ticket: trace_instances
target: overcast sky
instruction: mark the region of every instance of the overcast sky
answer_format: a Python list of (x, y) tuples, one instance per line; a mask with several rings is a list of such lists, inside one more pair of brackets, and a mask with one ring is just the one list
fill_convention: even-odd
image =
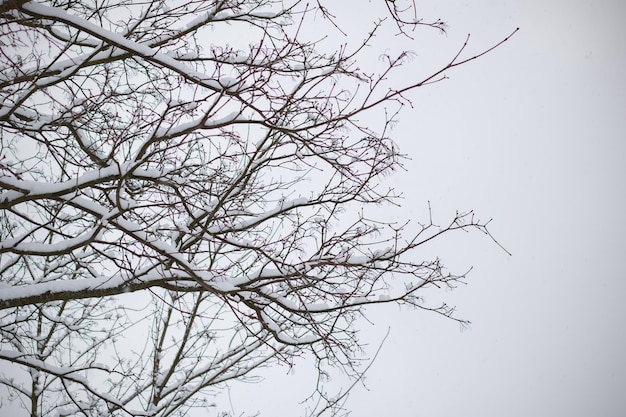
[[(418, 1), (422, 15), (446, 20), (450, 27), (446, 37), (424, 30), (416, 35), (416, 72), (431, 59), (445, 62), (471, 32), (470, 52), (490, 46), (519, 26), (521, 31), (505, 45), (489, 55), (449, 73), (450, 80), (419, 91), (413, 111), (405, 112), (395, 134), (402, 151), (412, 156), (405, 173), (394, 177), (406, 196), (401, 215), (418, 218), (424, 215), (429, 199), (437, 220), (444, 222), (457, 210), (474, 209), (482, 219), (494, 218), (490, 230), (510, 252), (510, 256), (479, 234), (463, 234), (425, 249), (424, 256), (440, 255), (454, 273), (475, 266), (466, 285), (443, 295), (472, 325), (468, 331), (460, 331), (457, 323), (427, 313), (385, 308), (369, 313), (374, 326), (363, 324), (363, 334), (373, 352), (390, 325), (391, 332), (366, 380), (369, 390), (359, 387), (347, 403), (354, 416), (438, 417), (451, 416), (569, 416), (626, 416), (626, 302), (625, 246), (626, 224), (626, 144), (626, 3), (619, 1), (457, 1)], [(264, 397), (296, 385), (297, 377), (287, 377), (281, 370), (266, 383), (248, 388)], [(233, 397), (235, 412), (253, 409), (258, 396)], [(262, 415), (287, 415), (283, 403), (268, 404)]]

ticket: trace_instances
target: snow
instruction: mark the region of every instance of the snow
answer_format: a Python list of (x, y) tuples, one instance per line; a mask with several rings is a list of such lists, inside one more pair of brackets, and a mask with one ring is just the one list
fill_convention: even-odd
[[(0, 202), (7, 204), (28, 195), (30, 200), (51, 195), (60, 196), (70, 195), (78, 189), (86, 188), (93, 183), (100, 182), (124, 176), (127, 177), (132, 176), (144, 178), (158, 178), (163, 176), (166, 172), (162, 170), (152, 169), (143, 169), (139, 168), (134, 164), (128, 162), (120, 165), (113, 165), (95, 170), (88, 171), (73, 179), (54, 183), (31, 181), (33, 180), (20, 180), (16, 178), (7, 176), (0, 176), (0, 185), (11, 190), (0, 193)], [(102, 216), (106, 213), (98, 210)]]
[(327, 303), (313, 303), (311, 304), (307, 304), (305, 307), (306, 311), (313, 312), (323, 312), (333, 308), (332, 306)]
[(278, 341), (287, 344), (295, 345), (300, 344), (308, 344), (313, 343), (319, 339), (313, 334), (309, 334), (302, 336), (294, 337), (290, 336), (284, 332), (276, 322), (267, 314), (262, 310), (261, 313), (261, 319), (269, 329), (274, 335)]
[(219, 82), (224, 88), (229, 90), (238, 83), (238, 80), (232, 77), (224, 76), (219, 78)]
[(220, 118), (204, 121), (205, 117), (202, 116), (188, 122), (175, 125), (176, 126), (160, 127), (155, 133), (157, 137), (174, 137), (199, 128), (209, 128), (217, 126), (220, 126), (232, 123), (238, 120), (239, 112), (230, 112), (230, 113)]
[[(42, 372), (57, 376), (61, 376), (66, 380), (72, 381), (87, 387), (91, 387), (87, 376), (81, 375), (85, 373), (85, 369), (79, 368), (79, 369), (68, 367), (60, 367), (32, 357), (21, 352), (6, 350), (0, 350), (0, 358), (11, 362), (23, 364), (29, 368), (31, 372)], [(91, 388), (89, 389), (97, 395), (97, 396), (112, 404), (115, 404), (123, 408), (123, 404), (116, 398), (104, 392), (97, 392)], [(85, 410), (90, 408), (90, 404), (84, 404)], [(97, 366), (90, 369), (102, 369)], [(142, 413), (133, 413), (133, 415), (141, 415)], [(70, 413), (75, 414), (76, 410)], [(78, 406), (82, 403), (77, 402)], [(70, 411), (71, 407), (66, 410)]]
[(239, 112), (232, 112), (221, 118), (214, 119), (210, 119), (205, 125), (205, 127), (221, 126), (226, 124), (230, 124), (237, 121), (241, 120), (242, 121), (247, 121), (247, 119), (237, 119), (240, 114)]
[(358, 296), (351, 299), (351, 301), (352, 304), (361, 304), (368, 303), (369, 301), (366, 297), (360, 296)]
[(9, 287), (11, 288), (4, 287), (0, 288), (0, 300), (6, 302), (52, 293), (76, 293), (93, 289), (103, 289), (119, 287), (124, 285), (126, 282), (119, 277), (115, 278), (107, 277), (101, 277), (99, 278), (86, 279), (66, 280), (31, 284), (23, 286)]
[(187, 23), (182, 30), (182, 31), (186, 31), (192, 28), (200, 25), (207, 21), (212, 17), (213, 13), (210, 13), (206, 12), (201, 14)]
[[(32, 121), (42, 118), (40, 114), (22, 105), (17, 112), (21, 116)], [(4, 117), (15, 108), (15, 104), (13, 100), (8, 100), (5, 102), (9, 104), (0, 103), (0, 118)], [(26, 94), (28, 92), (23, 92), (22, 96)], [(39, 127), (36, 124), (33, 128)]]
[[(197, 72), (164, 53), (159, 52), (147, 45), (132, 41), (116, 33), (112, 32), (79, 17), (70, 14), (63, 10), (58, 8), (45, 6), (37, 3), (28, 2), (22, 6), (25, 11), (38, 15), (50, 17), (59, 21), (65, 22), (72, 26), (107, 42), (125, 51), (131, 52), (153, 63), (171, 70), (205, 87), (217, 91), (222, 91), (223, 87), (216, 81), (201, 73)], [(111, 52), (107, 51), (105, 56), (109, 56)]]
[(71, 251), (71, 250), (85, 245), (92, 240), (97, 238), (103, 231), (92, 230), (79, 236), (51, 243), (27, 242), (23, 241), (25, 237), (20, 237), (8, 239), (4, 239), (0, 244), (0, 251), (9, 250), (14, 253), (36, 253), (43, 256), (48, 255), (52, 255)]
[[(248, 219), (239, 221), (232, 227), (228, 228), (228, 230), (245, 230), (253, 226), (275, 217), (278, 213), (302, 206), (306, 206), (309, 202), (309, 200), (305, 198), (297, 198), (292, 200), (279, 202), (276, 207), (263, 213), (252, 216)], [(210, 226), (208, 230), (209, 233), (219, 233), (223, 232), (225, 228), (220, 225)]]
[(275, 12), (267, 11), (265, 12), (255, 12), (253, 16), (266, 19), (271, 19), (276, 17), (280, 15), (279, 14)]

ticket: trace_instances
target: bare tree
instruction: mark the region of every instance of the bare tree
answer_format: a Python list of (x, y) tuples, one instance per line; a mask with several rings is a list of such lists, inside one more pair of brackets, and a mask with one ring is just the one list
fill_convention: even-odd
[[(281, 361), (289, 364), (307, 352), (315, 358), (321, 377), (327, 367), (338, 367), (357, 380), (363, 371), (356, 363), (360, 347), (354, 323), (368, 304), (401, 303), (453, 317), (447, 305), (428, 306), (420, 300), (420, 290), (433, 286), (447, 287), (465, 276), (445, 273), (439, 260), (415, 260), (412, 250), (451, 231), (473, 229), (489, 234), (472, 213), (460, 213), (445, 226), (385, 222), (371, 216), (371, 206), (398, 205), (398, 197), (384, 182), (386, 174), (402, 166), (402, 157), (390, 136), (390, 129), (411, 91), (444, 78), (444, 72), (489, 52), (504, 41), (478, 54), (463, 58), (464, 45), (445, 67), (405, 85), (392, 85), (393, 72), (407, 60), (408, 52), (386, 57), (385, 68), (376, 75), (359, 68), (359, 55), (384, 24), (408, 36), (419, 25), (445, 30), (442, 21), (426, 22), (411, 16), (415, 5), (379, 0), (385, 15), (371, 25), (369, 36), (354, 45), (344, 44), (328, 52), (322, 36), (303, 35), (310, 20), (332, 32), (342, 30), (329, 5), (275, 0), (147, 1), (0, 1), (0, 240), (0, 320), (3, 403), (13, 402), (31, 416), (164, 416), (189, 414), (195, 407), (225, 409), (211, 400), (230, 381), (255, 380), (262, 367)], [(307, 416), (338, 413), (348, 389), (331, 398), (320, 383)]]

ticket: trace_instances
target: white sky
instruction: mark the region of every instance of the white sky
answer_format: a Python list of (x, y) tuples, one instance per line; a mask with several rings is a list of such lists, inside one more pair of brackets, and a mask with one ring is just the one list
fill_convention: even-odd
[[(370, 313), (375, 326), (364, 325), (363, 337), (375, 345), (391, 325), (391, 334), (367, 377), (368, 391), (360, 387), (347, 403), (354, 416), (438, 417), (451, 416), (511, 417), (524, 416), (626, 416), (626, 324), (626, 275), (620, 265), (626, 257), (626, 192), (625, 188), (626, 128), (626, 3), (621, 1), (456, 1), (419, 1), (423, 15), (446, 20), (450, 25), (447, 37), (424, 31), (416, 33), (416, 70), (429, 59), (448, 59), (471, 31), (470, 52), (492, 45), (519, 26), (521, 31), (507, 44), (487, 56), (449, 73), (450, 80), (420, 91), (414, 101), (415, 109), (404, 113), (396, 133), (401, 150), (413, 156), (406, 173), (394, 178), (407, 196), (400, 216), (423, 216), (428, 199), (442, 223), (457, 210), (475, 209), (482, 218), (494, 218), (491, 230), (512, 254), (512, 258), (477, 233), (443, 240), (423, 253), (440, 255), (454, 273), (474, 265), (468, 284), (444, 295), (473, 326), (462, 333), (455, 322), (421, 312), (381, 309)], [(286, 377), (282, 369), (265, 384), (249, 386), (250, 396), (233, 397), (235, 411), (262, 409), (264, 415), (288, 415), (283, 403), (271, 403), (272, 394), (282, 396), (293, 386), (294, 400), (301, 397), (296, 384), (299, 368), (295, 377)], [(259, 406), (259, 397), (270, 400), (268, 406)]]

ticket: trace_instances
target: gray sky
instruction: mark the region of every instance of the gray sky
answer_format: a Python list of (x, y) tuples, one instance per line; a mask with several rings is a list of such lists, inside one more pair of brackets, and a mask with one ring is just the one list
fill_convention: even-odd
[[(439, 254), (454, 273), (474, 266), (467, 285), (442, 295), (473, 325), (462, 333), (456, 323), (430, 314), (394, 309), (371, 310), (370, 318), (376, 326), (363, 325), (363, 337), (370, 342), (372, 354), (390, 324), (392, 330), (366, 381), (369, 391), (360, 387), (347, 403), (354, 416), (440, 417), (449, 416), (626, 416), (626, 358), (626, 302), (626, 275), (620, 265), (625, 256), (626, 212), (625, 169), (626, 145), (626, 30), (622, 20), (626, 15), (626, 3), (619, 1), (508, 1), (479, 1), (419, 2), (423, 15), (448, 21), (449, 35), (440, 36), (425, 30), (416, 34), (415, 71), (432, 62), (445, 62), (471, 32), (472, 36), (468, 52), (476, 52), (495, 43), (519, 26), (521, 31), (504, 46), (485, 57), (448, 73), (451, 79), (423, 90), (414, 97), (415, 110), (403, 113), (396, 133), (401, 149), (413, 158), (407, 165), (408, 172), (394, 178), (407, 197), (401, 215), (421, 218), (430, 199), (435, 215), (443, 223), (457, 210), (474, 209), (482, 219), (494, 218), (490, 230), (514, 256), (510, 257), (480, 234), (465, 234), (446, 239), (424, 250), (424, 257)], [(293, 378), (280, 371), (266, 383), (249, 390), (267, 396), (288, 384), (297, 396), (299, 369)], [(235, 398), (235, 411), (254, 406), (255, 398)], [(287, 416), (283, 404), (275, 404), (275, 411)], [(273, 415), (272, 404), (263, 413)]]
[(519, 25), (521, 30), (504, 48), (449, 75), (452, 79), (431, 89), (418, 104), (420, 136), (399, 140), (403, 149), (415, 156), (402, 183), (407, 191), (408, 210), (430, 199), (437, 212), (472, 208), (486, 218), (493, 217), (492, 231), (513, 254), (510, 258), (480, 236), (464, 236), (453, 242), (442, 242), (441, 255), (452, 266), (475, 266), (467, 285), (450, 294), (462, 316), (474, 322), (470, 330), (460, 333), (455, 324), (421, 314), (399, 314), (375, 320), (392, 319), (392, 333), (368, 379), (369, 393), (362, 391), (349, 402), (356, 415), (433, 416), (623, 416), (626, 412), (626, 359), (626, 304), (621, 300), (626, 291), (625, 272), (617, 265), (624, 259), (625, 209), (626, 56), (625, 3), (617, 1), (489, 1), (469, 2), (454, 1), (434, 10), (451, 24), (446, 44), (458, 44), (469, 31), (475, 48), (487, 45)]

